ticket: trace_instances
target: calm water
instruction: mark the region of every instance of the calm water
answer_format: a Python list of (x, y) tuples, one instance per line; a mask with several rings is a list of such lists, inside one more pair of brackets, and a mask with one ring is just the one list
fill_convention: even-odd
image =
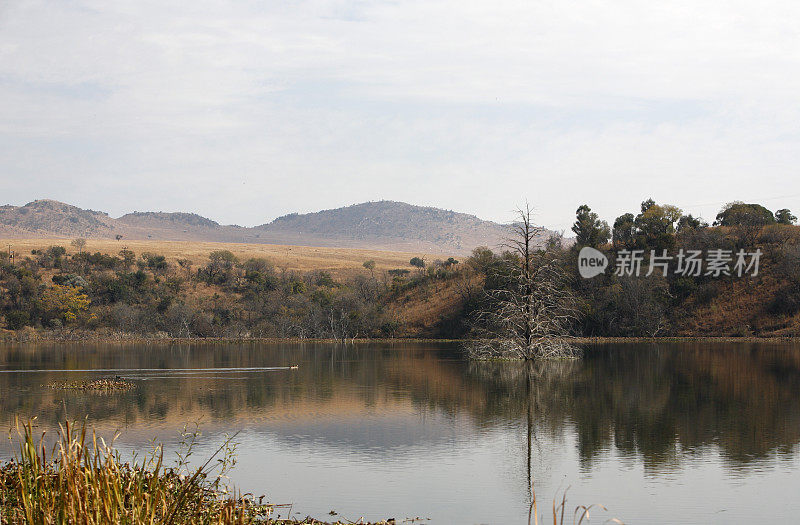
[[(89, 414), (92, 425), (102, 433), (123, 432), (115, 444), (125, 453), (147, 448), (154, 437), (174, 451), (184, 423), (199, 421), (203, 434), (197, 456), (208, 456), (228, 434), (239, 430), (238, 464), (231, 477), (237, 486), (278, 503), (293, 503), (296, 514), (324, 517), (333, 509), (348, 519), (427, 516), (435, 523), (526, 523), (532, 478), (543, 510), (567, 486), (571, 505), (601, 503), (610, 509), (591, 520), (598, 523), (614, 516), (628, 523), (739, 523), (796, 522), (800, 508), (800, 345), (718, 344), (593, 345), (583, 361), (547, 363), (528, 368), (520, 364), (470, 363), (462, 359), (457, 347), (442, 345), (365, 345), (361, 346), (232, 344), (224, 345), (39, 345), (0, 347), (0, 428), (11, 428), (15, 416), (36, 416), (44, 429)], [(133, 391), (108, 395), (60, 391), (42, 387), (52, 381), (94, 378), (120, 374), (136, 383)], [(217, 370), (227, 368), (278, 367), (298, 364), (298, 370)], [(11, 446), (3, 439), (0, 454), (8, 458)]]

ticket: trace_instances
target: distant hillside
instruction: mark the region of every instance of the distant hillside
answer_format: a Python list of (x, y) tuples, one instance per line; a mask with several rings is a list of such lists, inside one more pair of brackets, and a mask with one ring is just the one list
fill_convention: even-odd
[(500, 242), (506, 231), (504, 226), (493, 222), (481, 220), (477, 216), (430, 207), (423, 207), (395, 201), (382, 201), (357, 204), (341, 208), (305, 214), (292, 214), (281, 217), (270, 223), (256, 228), (270, 234), (296, 235), (299, 240), (313, 240), (318, 243), (328, 239), (345, 240), (368, 246), (388, 243), (399, 248), (424, 247), (428, 249), (440, 248), (461, 253), (480, 245), (495, 246)]
[(464, 254), (481, 245), (496, 247), (506, 233), (506, 226), (463, 213), (390, 201), (370, 202), (314, 213), (285, 215), (267, 224), (251, 228), (222, 224), (193, 213), (134, 212), (115, 219), (102, 212), (86, 210), (52, 200), (37, 200), (20, 207), (0, 206), (0, 237), (67, 237), (112, 238), (119, 234), (125, 239), (137, 239), (236, 242), (372, 249)]
[(118, 223), (133, 226), (148, 228), (192, 227), (215, 228), (220, 227), (219, 223), (196, 214), (192, 213), (175, 212), (171, 213), (161, 212), (135, 212), (124, 215), (115, 221)]
[(0, 233), (7, 235), (43, 235), (47, 236), (56, 234), (73, 237), (81, 236), (92, 237), (108, 235), (113, 228), (111, 225), (114, 221), (107, 214), (91, 210), (87, 210), (53, 200), (36, 200), (21, 207), (7, 206), (0, 207)]

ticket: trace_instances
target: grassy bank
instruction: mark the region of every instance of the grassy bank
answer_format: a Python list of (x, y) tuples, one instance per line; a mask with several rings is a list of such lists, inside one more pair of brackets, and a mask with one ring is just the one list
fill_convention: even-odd
[(129, 333), (111, 334), (105, 332), (83, 331), (76, 331), (65, 333), (61, 333), (45, 330), (32, 330), (16, 331), (0, 330), (0, 343), (30, 343), (39, 342), (58, 343), (73, 343), (78, 342), (156, 344), (166, 343), (173, 344), (201, 343), (206, 344), (222, 344), (255, 342), (267, 344), (280, 344), (284, 343), (299, 344), (314, 344), (318, 343), (331, 344), (375, 343), (384, 344), (423, 343), (454, 343), (466, 341), (466, 339), (424, 338), (401, 337), (393, 338), (367, 338), (361, 337), (349, 338), (345, 340), (328, 338), (272, 337), (174, 337), (165, 335), (147, 334), (133, 334)]
[[(220, 344), (243, 343), (286, 344), (384, 344), (467, 343), (472, 339), (396, 337), (398, 338), (349, 338), (344, 341), (330, 338), (268, 337), (176, 337), (156, 334), (111, 333), (100, 331), (79, 331), (59, 332), (29, 329), (20, 331), (0, 330), (0, 343), (31, 343), (35, 342), (62, 343), (88, 342), (113, 344), (118, 343), (151, 344)], [(773, 336), (743, 336), (739, 337), (723, 336), (672, 336), (638, 337), (616, 337), (601, 336), (597, 337), (576, 337), (571, 340), (579, 344), (621, 343), (710, 342), (793, 342), (800, 341), (800, 337), (792, 336), (777, 337)]]
[[(189, 469), (185, 460), (191, 453), (191, 444), (173, 468), (165, 466), (162, 448), (158, 446), (138, 460), (124, 463), (115, 450), (93, 434), (89, 436), (85, 425), (77, 427), (68, 424), (62, 426), (55, 444), (49, 450), (42, 439), (36, 441), (33, 423), (17, 424), (15, 441), (19, 451), (14, 459), (0, 466), (0, 523), (15, 524), (19, 523), (144, 524), (160, 523), (167, 524), (323, 524), (327, 522), (306, 518), (279, 517), (280, 512), (291, 513), (291, 506), (263, 503), (263, 499), (229, 489), (224, 482), (226, 472), (235, 464), (234, 445), (229, 439), (200, 467)], [(390, 520), (377, 523), (395, 523)]]
[(622, 343), (678, 343), (693, 342), (728, 343), (765, 342), (799, 342), (800, 338), (793, 336), (780, 337), (768, 336), (761, 337), (751, 336), (734, 337), (726, 336), (665, 336), (663, 337), (579, 337), (572, 340), (576, 343), (581, 344)]

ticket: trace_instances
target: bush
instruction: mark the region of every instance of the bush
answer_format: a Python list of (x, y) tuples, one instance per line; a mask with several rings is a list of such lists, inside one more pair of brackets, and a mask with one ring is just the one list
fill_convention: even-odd
[(147, 253), (143, 253), (141, 256), (143, 263), (144, 267), (153, 270), (162, 270), (167, 268), (168, 264), (164, 255), (155, 254)]
[(339, 285), (333, 279), (330, 273), (324, 271), (320, 271), (317, 275), (314, 283), (318, 286), (333, 288), (337, 287)]
[(9, 312), (5, 315), (7, 328), (11, 330), (17, 330), (29, 324), (30, 320), (29, 312), (18, 310), (13, 311)]
[(782, 288), (777, 292), (767, 307), (768, 311), (773, 314), (784, 315), (793, 315), (800, 311), (800, 285), (793, 284)]
[(688, 298), (697, 290), (698, 286), (697, 282), (693, 278), (689, 277), (681, 276), (672, 283), (672, 289), (673, 295), (681, 299)]
[(78, 275), (72, 274), (59, 274), (52, 277), (52, 282), (58, 285), (63, 285), (75, 287), (80, 288), (85, 288), (88, 284), (84, 278)]
[(698, 287), (696, 295), (697, 301), (700, 304), (708, 304), (719, 295), (719, 290), (716, 284), (712, 283), (704, 283)]

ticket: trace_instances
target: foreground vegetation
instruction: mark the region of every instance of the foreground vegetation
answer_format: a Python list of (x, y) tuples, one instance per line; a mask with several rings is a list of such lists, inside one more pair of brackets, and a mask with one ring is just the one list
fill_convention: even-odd
[[(508, 268), (519, 267), (519, 255), (505, 249), (476, 248), (469, 258), (428, 260), (416, 256), (394, 268), (374, 259), (364, 260), (359, 268), (340, 274), (319, 270), (292, 270), (271, 259), (254, 257), (242, 258), (227, 250), (212, 251), (205, 258), (169, 258), (159, 253), (121, 250), (117, 253), (90, 252), (92, 242), (79, 241), (73, 246), (55, 245), (18, 254), (12, 259), (0, 252), (0, 330), (5, 327), (5, 338), (19, 340), (45, 337), (71, 339), (90, 337), (109, 339), (158, 338), (279, 338), (351, 340), (357, 338), (473, 338), (499, 332), (475, 321), (506, 297), (510, 287), (520, 285)], [(656, 336), (783, 337), (800, 335), (800, 229), (788, 209), (773, 213), (755, 204), (733, 203), (722, 210), (712, 226), (676, 208), (646, 200), (637, 214), (625, 213), (609, 225), (584, 205), (577, 210), (574, 245), (554, 236), (538, 254), (561, 276), (571, 299), (569, 331), (583, 337), (651, 337)], [(659, 270), (648, 276), (652, 252), (688, 250), (762, 250), (758, 275), (662, 275)], [(594, 247), (609, 258), (611, 268), (603, 274), (588, 280), (578, 276), (578, 250), (585, 246)], [(613, 267), (623, 250), (643, 250), (642, 275), (615, 275)]]
[(223, 481), (225, 473), (236, 462), (233, 454), (235, 446), (228, 439), (204, 465), (189, 471), (186, 461), (191, 453), (191, 444), (174, 467), (165, 466), (161, 447), (156, 447), (151, 453), (132, 463), (123, 462), (113, 448), (94, 435), (88, 438), (85, 424), (77, 428), (68, 424), (61, 427), (57, 441), (49, 454), (43, 438), (37, 444), (32, 423), (17, 424), (19, 453), (16, 458), (0, 467), (0, 522), (12, 524), (21, 523), (54, 524), (58, 523), (107, 524), (123, 523), (132, 524), (243, 524), (247, 523), (280, 524), (325, 523), (311, 519), (279, 519), (277, 512), (283, 505), (265, 504), (251, 496), (229, 491)]
[[(58, 437), (49, 454), (43, 436), (36, 442), (33, 422), (16, 425), (18, 453), (15, 459), (0, 466), (0, 523), (76, 524), (101, 525), (124, 523), (133, 525), (158, 524), (190, 524), (339, 525), (356, 523), (368, 525), (362, 518), (356, 522), (349, 520), (330, 523), (308, 517), (299, 519), (291, 517), (291, 505), (275, 505), (262, 502), (263, 496), (257, 500), (249, 494), (242, 495), (229, 491), (223, 480), (227, 471), (235, 463), (234, 446), (229, 438), (201, 467), (189, 471), (187, 462), (193, 443), (180, 455), (175, 467), (165, 467), (162, 447), (157, 445), (151, 453), (132, 463), (123, 462), (116, 451), (95, 435), (88, 436), (86, 424), (78, 427), (68, 424), (60, 426)], [(553, 523), (563, 523), (567, 506), (565, 490), (559, 504), (553, 500), (552, 511)], [(579, 506), (572, 513), (576, 523), (588, 522), (592, 508), (607, 510), (601, 505)], [(532, 485), (528, 523), (540, 523), (536, 496)], [(397, 520), (389, 519), (371, 525), (393, 525)], [(277, 512), (288, 508), (289, 516), (281, 519)], [(426, 521), (419, 517), (404, 522)]]

